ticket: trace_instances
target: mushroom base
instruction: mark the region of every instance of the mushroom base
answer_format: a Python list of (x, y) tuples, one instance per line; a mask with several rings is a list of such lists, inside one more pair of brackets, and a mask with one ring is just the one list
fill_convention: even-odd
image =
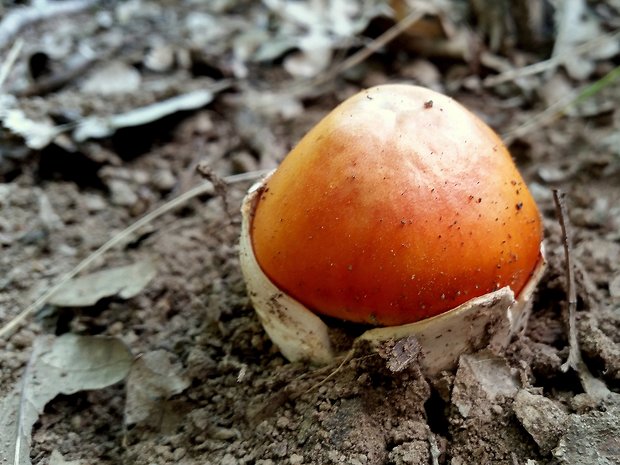
[[(376, 344), (413, 336), (419, 344), (420, 354), (419, 360), (423, 370), (431, 376), (456, 366), (459, 356), (463, 353), (475, 351), (487, 346), (499, 350), (507, 346), (513, 336), (524, 331), (531, 309), (531, 297), (544, 272), (546, 264), (542, 244), (540, 258), (528, 282), (517, 298), (509, 286), (472, 299), (445, 313), (413, 323), (398, 326), (375, 328), (365, 332), (358, 338)], [(265, 330), (272, 341), (289, 361), (306, 361), (316, 364), (330, 363), (336, 355), (331, 344), (328, 327), (322, 319), (299, 302), (283, 292), (265, 275), (255, 257), (250, 235), (251, 218), (265, 180), (253, 185), (244, 199), (242, 207), (242, 226), (240, 244), (240, 263), (250, 298)]]

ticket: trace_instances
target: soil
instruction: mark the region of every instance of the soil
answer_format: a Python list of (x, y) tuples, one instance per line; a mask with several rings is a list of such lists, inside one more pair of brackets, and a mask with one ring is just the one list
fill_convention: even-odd
[[(429, 380), (414, 362), (395, 374), (377, 353), (360, 351), (325, 368), (287, 362), (265, 335), (249, 301), (239, 267), (240, 202), (252, 181), (238, 182), (186, 202), (181, 208), (158, 218), (99, 259), (88, 271), (128, 264), (147, 257), (156, 260), (157, 276), (133, 299), (108, 298), (83, 309), (44, 306), (13, 334), (0, 341), (0, 397), (21, 379), (38, 335), (73, 333), (121, 338), (135, 357), (162, 349), (171, 355), (190, 384), (181, 393), (155, 400), (157, 407), (146, 419), (129, 425), (125, 418), (126, 383), (57, 397), (47, 405), (33, 431), (31, 457), (33, 464), (48, 464), (53, 450), (78, 463), (267, 465), (274, 464), (505, 464), (620, 463), (620, 142), (620, 111), (604, 103), (620, 101), (620, 84), (613, 82), (596, 95), (600, 111), (577, 111), (511, 140), (510, 149), (539, 206), (544, 219), (548, 268), (537, 292), (528, 328), (500, 354), (483, 351), (462, 356), (458, 368)], [(365, 78), (336, 79), (298, 100), (303, 109), (290, 119), (280, 107), (271, 118), (246, 106), (247, 82), (229, 87), (204, 108), (183, 112), (138, 127), (121, 129), (109, 137), (81, 142), (56, 139), (38, 150), (26, 147), (22, 139), (5, 130), (0, 135), (0, 321), (5, 325), (48, 286), (139, 217), (203, 180), (194, 168), (201, 163), (220, 177), (274, 166), (305, 132), (337, 102), (366, 85), (406, 79), (407, 56), (393, 50), (371, 58)], [(159, 38), (192, 55), (180, 32), (163, 26), (179, 24), (169, 15), (157, 15), (157, 25), (148, 24), (147, 12), (130, 25), (117, 19), (118, 5), (107, 1), (97, 12), (47, 20), (24, 32), (26, 58), (45, 47), (44, 38), (58, 39), (57, 27), (74, 40), (97, 47), (99, 66), (113, 59), (105, 54), (105, 37), (134, 37), (133, 46), (113, 58), (130, 64), (144, 75), (143, 85), (128, 98), (87, 94), (76, 77), (60, 90), (19, 99), (29, 115), (47, 115), (58, 124), (75, 115), (119, 113), (212, 83), (229, 73), (224, 52), (197, 61), (202, 70), (173, 68), (157, 73), (143, 69), (143, 53), (153, 42), (139, 32), (159, 30)], [(604, 400), (585, 390), (577, 371), (561, 369), (568, 356), (566, 266), (561, 231), (552, 196), (552, 187), (566, 192), (577, 284), (577, 334), (586, 367), (611, 390)], [(516, 106), (494, 89), (458, 85), (449, 93), (486, 119), (501, 134), (542, 111), (546, 105), (537, 98)], [(250, 65), (257, 90), (269, 82), (287, 82), (277, 60), (269, 65)], [(186, 17), (192, 1), (156, 7)], [(25, 58), (17, 63), (14, 74), (27, 76)], [(593, 82), (610, 68), (610, 60), (588, 79)], [(243, 18), (243, 8), (236, 7), (226, 18)], [(437, 61), (446, 70), (457, 66)]]

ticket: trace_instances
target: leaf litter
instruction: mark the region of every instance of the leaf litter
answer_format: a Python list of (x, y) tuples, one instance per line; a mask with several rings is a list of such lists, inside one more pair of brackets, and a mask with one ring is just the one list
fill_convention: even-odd
[(40, 336), (34, 342), (31, 356), (19, 386), (15, 386), (11, 392), (3, 398), (0, 407), (0, 456), (4, 463), (15, 465), (30, 464), (31, 435), (33, 426), (43, 411), (46, 404), (60, 394), (70, 395), (83, 390), (102, 389), (123, 380), (128, 374), (133, 359), (126, 345), (116, 338), (66, 334), (60, 337), (48, 336)]
[[(34, 176), (40, 160), (77, 153), (96, 163), (96, 177), (128, 172), (136, 202), (113, 202), (114, 192), (93, 193), (91, 184), (77, 188), (61, 176), (40, 185), (63, 224), (49, 216), (51, 244), (66, 241), (57, 249), (14, 248), (17, 241), (7, 240), (0, 264), (12, 278), (2, 302), (23, 301), (23, 289), (60, 272), (49, 263), (85, 257), (102, 243), (81, 244), (75, 226), (57, 200), (64, 198), (53, 187), (66, 185), (76, 200), (96, 196), (101, 205), (85, 214), (104, 220), (111, 234), (130, 223), (135, 203), (144, 198), (163, 202), (169, 193), (186, 193), (187, 208), (163, 218), (168, 206), (136, 223), (128, 235), (157, 218), (148, 235), (129, 247), (125, 239), (111, 241), (73, 275), (106, 258), (125, 264), (134, 247), (158, 252), (158, 274), (151, 280), (149, 295), (139, 295), (126, 304), (110, 299), (99, 314), (71, 312), (70, 328), (118, 336), (144, 357), (130, 377), (125, 407), (103, 420), (134, 427), (131, 434), (85, 432), (97, 422), (86, 422), (78, 448), (61, 439), (61, 452), (104, 463), (287, 463), (463, 463), (613, 463), (614, 443), (599, 424), (611, 431), (618, 414), (614, 395), (602, 403), (582, 391), (578, 380), (559, 368), (567, 353), (558, 302), (563, 298), (561, 243), (548, 189), (559, 185), (568, 191), (575, 228), (575, 258), (593, 278), (594, 290), (580, 291), (580, 301), (596, 301), (579, 319), (578, 332), (585, 361), (594, 374), (617, 391), (617, 305), (615, 275), (618, 211), (613, 208), (620, 200), (612, 179), (619, 162), (611, 134), (620, 126), (613, 105), (619, 90), (606, 76), (614, 76), (618, 2), (514, 2), (530, 6), (529, 15), (502, 2), (412, 1), (368, 2), (363, 9), (344, 1), (260, 2), (229, 0), (167, 4), (138, 0), (106, 6), (68, 23), (43, 16), (36, 27), (11, 30), (24, 44), (11, 50), (0, 113), (6, 131), (0, 136), (0, 175), (26, 186), (41, 181)], [(513, 152), (528, 181), (535, 181), (549, 237), (550, 269), (536, 301), (529, 331), (503, 356), (489, 360), (485, 352), (464, 357), (458, 370), (429, 384), (415, 375), (415, 351), (399, 345), (389, 360), (396, 373), (389, 373), (372, 357), (348, 360), (318, 380), (303, 367), (283, 363), (266, 338), (249, 306), (237, 268), (235, 219), (226, 216), (210, 184), (188, 191), (197, 178), (192, 167), (204, 161), (221, 177), (239, 174), (231, 160), (245, 158), (245, 167), (273, 167), (303, 132), (336, 103), (359, 88), (392, 79), (431, 85), (463, 99), (501, 131), (535, 121), (511, 136)], [(1, 349), (12, 377), (22, 373), (19, 360), (34, 335), (56, 330), (22, 318), (28, 327), (8, 337), (18, 325), (3, 326)], [(93, 61), (80, 75), (66, 75), (52, 92), (29, 74), (28, 61), (39, 51), (49, 56), (52, 75), (70, 67), (84, 50)], [(54, 438), (66, 438), (68, 420), (34, 427), (42, 434), (35, 445), (38, 463), (46, 463)], [(373, 39), (387, 33), (397, 15), (389, 7), (406, 12), (419, 7), (427, 14), (376, 43)], [(165, 105), (219, 84), (227, 86), (198, 106)], [(109, 91), (104, 78), (108, 61), (118, 63), (131, 81)], [(575, 110), (581, 95), (591, 104), (589, 82), (595, 82), (598, 101), (594, 109)], [(145, 180), (154, 171), (167, 173), (166, 187), (156, 190)], [(0, 234), (20, 230), (9, 214), (0, 216)], [(270, 405), (257, 423), (246, 420), (252, 405)], [(245, 188), (229, 184), (226, 194), (229, 205), (237, 203)], [(123, 151), (146, 137), (152, 146), (128, 157)], [(175, 420), (158, 426), (157, 406), (165, 413), (177, 408)], [(40, 264), (31, 278), (15, 264), (21, 261)], [(209, 114), (210, 129), (205, 133), (193, 111)], [(569, 428), (559, 428), (557, 418), (558, 408), (568, 414)], [(161, 124), (184, 117), (184, 131)], [(63, 41), (40, 41), (32, 31), (51, 38), (61, 33)], [(554, 23), (573, 33), (558, 36)], [(553, 78), (567, 87), (559, 96)], [(7, 127), (7, 109), (15, 115)], [(528, 416), (533, 404), (539, 417)], [(590, 454), (578, 455), (586, 443)], [(2, 310), (8, 321), (15, 312)], [(33, 308), (47, 301), (45, 293)]]

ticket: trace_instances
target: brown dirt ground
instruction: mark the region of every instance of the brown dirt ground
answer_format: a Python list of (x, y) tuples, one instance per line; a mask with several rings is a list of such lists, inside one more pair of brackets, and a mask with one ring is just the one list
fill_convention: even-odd
[[(515, 393), (522, 388), (548, 399), (565, 414), (581, 421), (613, 411), (618, 402), (600, 403), (584, 394), (577, 375), (560, 369), (568, 353), (562, 310), (566, 302), (562, 242), (550, 189), (557, 186), (566, 192), (577, 266), (579, 339), (588, 368), (613, 391), (620, 392), (620, 166), (618, 151), (605, 142), (620, 129), (620, 113), (616, 108), (602, 115), (567, 117), (514, 142), (510, 148), (544, 215), (549, 266), (538, 291), (527, 333), (514, 341), (500, 358), (483, 352), (474, 361), (491, 364), (502, 382), (510, 378), (507, 389), (492, 397), (472, 362), (435, 380), (427, 380), (414, 365), (399, 374), (391, 373), (377, 355), (360, 353), (341, 366), (314, 368), (284, 360), (264, 334), (246, 294), (237, 256), (240, 202), (249, 183), (228, 186), (225, 204), (219, 196), (206, 195), (157, 220), (132, 240), (102, 257), (95, 268), (108, 268), (148, 256), (157, 259), (157, 276), (142, 294), (128, 301), (109, 299), (92, 307), (75, 310), (44, 307), (9, 339), (0, 341), (0, 395), (20, 379), (37, 334), (70, 332), (120, 337), (136, 356), (159, 348), (178, 358), (192, 384), (180, 394), (162, 401), (158, 413), (138, 425), (124, 425), (125, 385), (55, 398), (35, 426), (31, 456), (33, 464), (47, 464), (52, 450), (58, 449), (67, 460), (105, 464), (342, 464), (545, 464), (568, 463), (552, 451), (566, 432), (548, 425), (541, 440), (518, 418)], [(153, 130), (161, 134), (143, 153), (118, 159), (112, 155), (128, 138), (101, 142), (101, 152), (110, 158), (97, 161), (91, 178), (77, 182), (72, 169), (76, 161), (54, 146), (30, 153), (1, 185), (0, 317), (6, 322), (46, 287), (141, 214), (164, 202), (184, 187), (158, 182), (163, 172), (192, 185), (199, 180), (192, 167), (201, 159), (225, 174), (259, 167), (253, 148), (235, 130), (234, 88), (203, 110), (191, 113)], [(367, 83), (341, 83), (322, 97), (304, 100), (305, 114), (296, 120), (270, 123), (282, 154), (337, 101)], [(491, 121), (500, 133), (512, 124), (500, 97), (485, 91), (474, 96), (462, 90), (454, 96)], [(106, 179), (122, 179), (139, 197), (129, 205), (114, 204)], [(61, 222), (56, 227), (41, 216), (41, 199), (47, 199)], [(605, 89), (601, 99), (620, 102), (620, 87), (616, 84)], [(608, 431), (608, 458), (612, 464), (620, 448)], [(84, 166), (91, 166), (92, 157), (83, 157)]]

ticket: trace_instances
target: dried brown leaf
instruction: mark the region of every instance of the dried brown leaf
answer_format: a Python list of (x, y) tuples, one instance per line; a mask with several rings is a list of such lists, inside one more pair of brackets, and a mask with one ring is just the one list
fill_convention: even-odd
[(10, 393), (0, 400), (0, 457), (5, 458), (7, 464), (18, 465), (30, 465), (30, 447), (32, 428), (47, 403), (60, 394), (71, 394), (84, 390), (100, 389), (116, 383), (125, 378), (131, 365), (132, 357), (127, 347), (119, 339), (91, 336), (77, 336), (69, 333), (59, 337), (43, 336), (35, 340), (33, 351), (20, 386), (16, 386)]

